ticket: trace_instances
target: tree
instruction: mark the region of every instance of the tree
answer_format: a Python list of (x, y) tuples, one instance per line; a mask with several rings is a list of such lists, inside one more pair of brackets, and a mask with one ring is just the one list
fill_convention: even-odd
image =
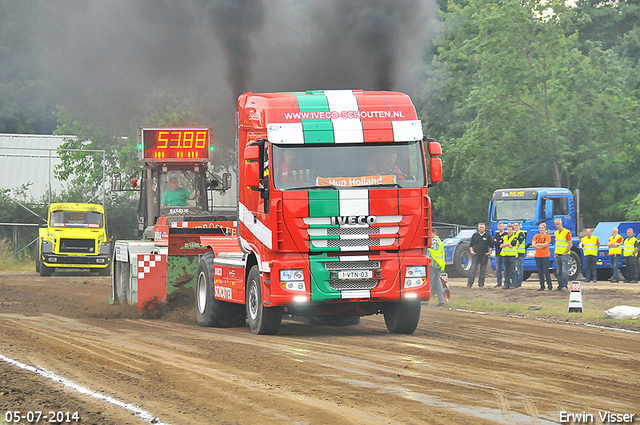
[[(597, 180), (594, 170), (613, 161), (616, 155), (629, 141), (638, 136), (638, 129), (633, 125), (638, 116), (637, 99), (629, 95), (619, 60), (614, 51), (603, 51), (597, 43), (585, 43), (590, 52), (586, 55), (576, 48), (577, 34), (564, 35), (575, 19), (575, 12), (561, 1), (543, 2), (534, 0), (522, 1), (509, 0), (496, 3), (472, 0), (462, 8), (453, 5), (445, 17), (445, 24), (454, 20), (458, 25), (449, 27), (453, 33), (441, 38), (435, 71), (448, 70), (440, 83), (457, 102), (449, 106), (451, 116), (463, 119), (464, 130), (459, 137), (455, 131), (449, 131), (450, 139), (446, 140), (444, 160), (447, 182), (435, 191), (437, 214), (449, 217), (469, 217), (473, 222), (483, 219), (476, 205), (487, 205), (492, 192), (497, 188), (551, 185), (573, 189), (592, 184), (591, 179)], [(461, 128), (459, 122), (452, 127)]]

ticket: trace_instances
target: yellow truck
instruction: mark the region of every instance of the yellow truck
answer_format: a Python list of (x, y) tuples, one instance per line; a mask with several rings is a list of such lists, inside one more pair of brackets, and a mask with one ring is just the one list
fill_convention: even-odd
[(52, 203), (49, 208), (46, 221), (42, 220), (39, 230), (38, 253), (36, 261), (36, 270), (42, 276), (49, 276), (57, 269), (90, 269), (106, 276), (110, 275), (111, 267), (111, 245), (106, 233), (104, 209), (101, 205), (81, 203)]

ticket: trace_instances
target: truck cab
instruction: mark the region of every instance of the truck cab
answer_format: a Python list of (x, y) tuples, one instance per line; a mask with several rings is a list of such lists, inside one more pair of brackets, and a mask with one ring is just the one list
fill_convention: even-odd
[(397, 333), (412, 333), (420, 317), (420, 302), (431, 298), (428, 277), (429, 259), (424, 255), (431, 242), (431, 204), (427, 187), (441, 180), (440, 144), (423, 136), (422, 125), (408, 96), (394, 92), (369, 92), (354, 90), (323, 90), (290, 93), (242, 94), (238, 102), (239, 190), (237, 252), (229, 252), (228, 247), (211, 244), (212, 256), (202, 257), (196, 293), (199, 324), (210, 326), (225, 325), (219, 318), (231, 310), (244, 318), (231, 304), (245, 304), (250, 327), (257, 334), (276, 334), (285, 308), (291, 314), (315, 317), (354, 317), (383, 313), (389, 331)]
[(53, 203), (49, 206), (46, 220), (42, 220), (39, 230), (38, 249), (36, 264), (36, 270), (42, 276), (50, 276), (56, 269), (89, 269), (103, 275), (109, 275), (111, 267), (111, 244), (106, 235), (104, 209), (101, 205), (81, 203)]
[[(538, 228), (540, 223), (547, 223), (547, 233), (551, 236), (550, 253), (550, 269), (556, 269), (554, 256), (555, 242), (555, 219), (560, 218), (564, 227), (570, 231), (573, 237), (573, 247), (570, 254), (569, 267), (569, 279), (576, 279), (582, 271), (582, 253), (578, 246), (579, 240), (576, 234), (576, 209), (573, 194), (569, 189), (549, 187), (540, 188), (500, 189), (495, 191), (489, 206), (489, 216), (492, 236), (497, 230), (497, 225), (499, 221), (508, 224), (518, 220), (521, 224), (521, 230), (526, 233), (526, 253), (523, 262), (523, 267), (525, 279), (533, 272), (537, 272), (534, 256), (535, 251), (531, 246), (533, 236), (539, 232)], [(491, 258), (492, 266), (495, 270), (495, 257)]]

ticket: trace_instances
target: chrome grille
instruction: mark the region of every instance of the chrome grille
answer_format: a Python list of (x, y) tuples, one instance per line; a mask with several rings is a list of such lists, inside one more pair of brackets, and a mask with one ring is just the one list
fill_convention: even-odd
[(327, 247), (343, 247), (364, 246), (380, 246), (380, 239), (332, 239), (327, 241)]
[(327, 234), (330, 235), (374, 235), (380, 234), (380, 227), (345, 227), (341, 228), (331, 228), (327, 229)]
[(344, 290), (367, 289), (373, 289), (377, 284), (379, 280), (339, 280), (341, 281), (333, 280), (329, 280), (329, 283), (332, 289), (339, 290)]
[(345, 262), (326, 262), (325, 265), (326, 270), (335, 270), (358, 269), (380, 269), (381, 265), (380, 261), (347, 261)]

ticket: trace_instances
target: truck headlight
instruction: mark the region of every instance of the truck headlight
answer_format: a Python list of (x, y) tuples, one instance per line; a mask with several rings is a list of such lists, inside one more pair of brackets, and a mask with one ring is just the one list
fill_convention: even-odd
[(280, 278), (280, 285), (285, 289), (293, 291), (305, 291), (306, 289), (304, 278), (304, 274), (302, 269), (288, 269), (284, 270), (280, 270), (279, 274)]
[(526, 258), (534, 258), (535, 256), (535, 249), (530, 249), (526, 251)]
[(426, 266), (409, 266), (406, 268), (404, 284), (404, 288), (411, 288), (420, 286), (426, 284), (426, 277), (427, 275), (426, 270)]

